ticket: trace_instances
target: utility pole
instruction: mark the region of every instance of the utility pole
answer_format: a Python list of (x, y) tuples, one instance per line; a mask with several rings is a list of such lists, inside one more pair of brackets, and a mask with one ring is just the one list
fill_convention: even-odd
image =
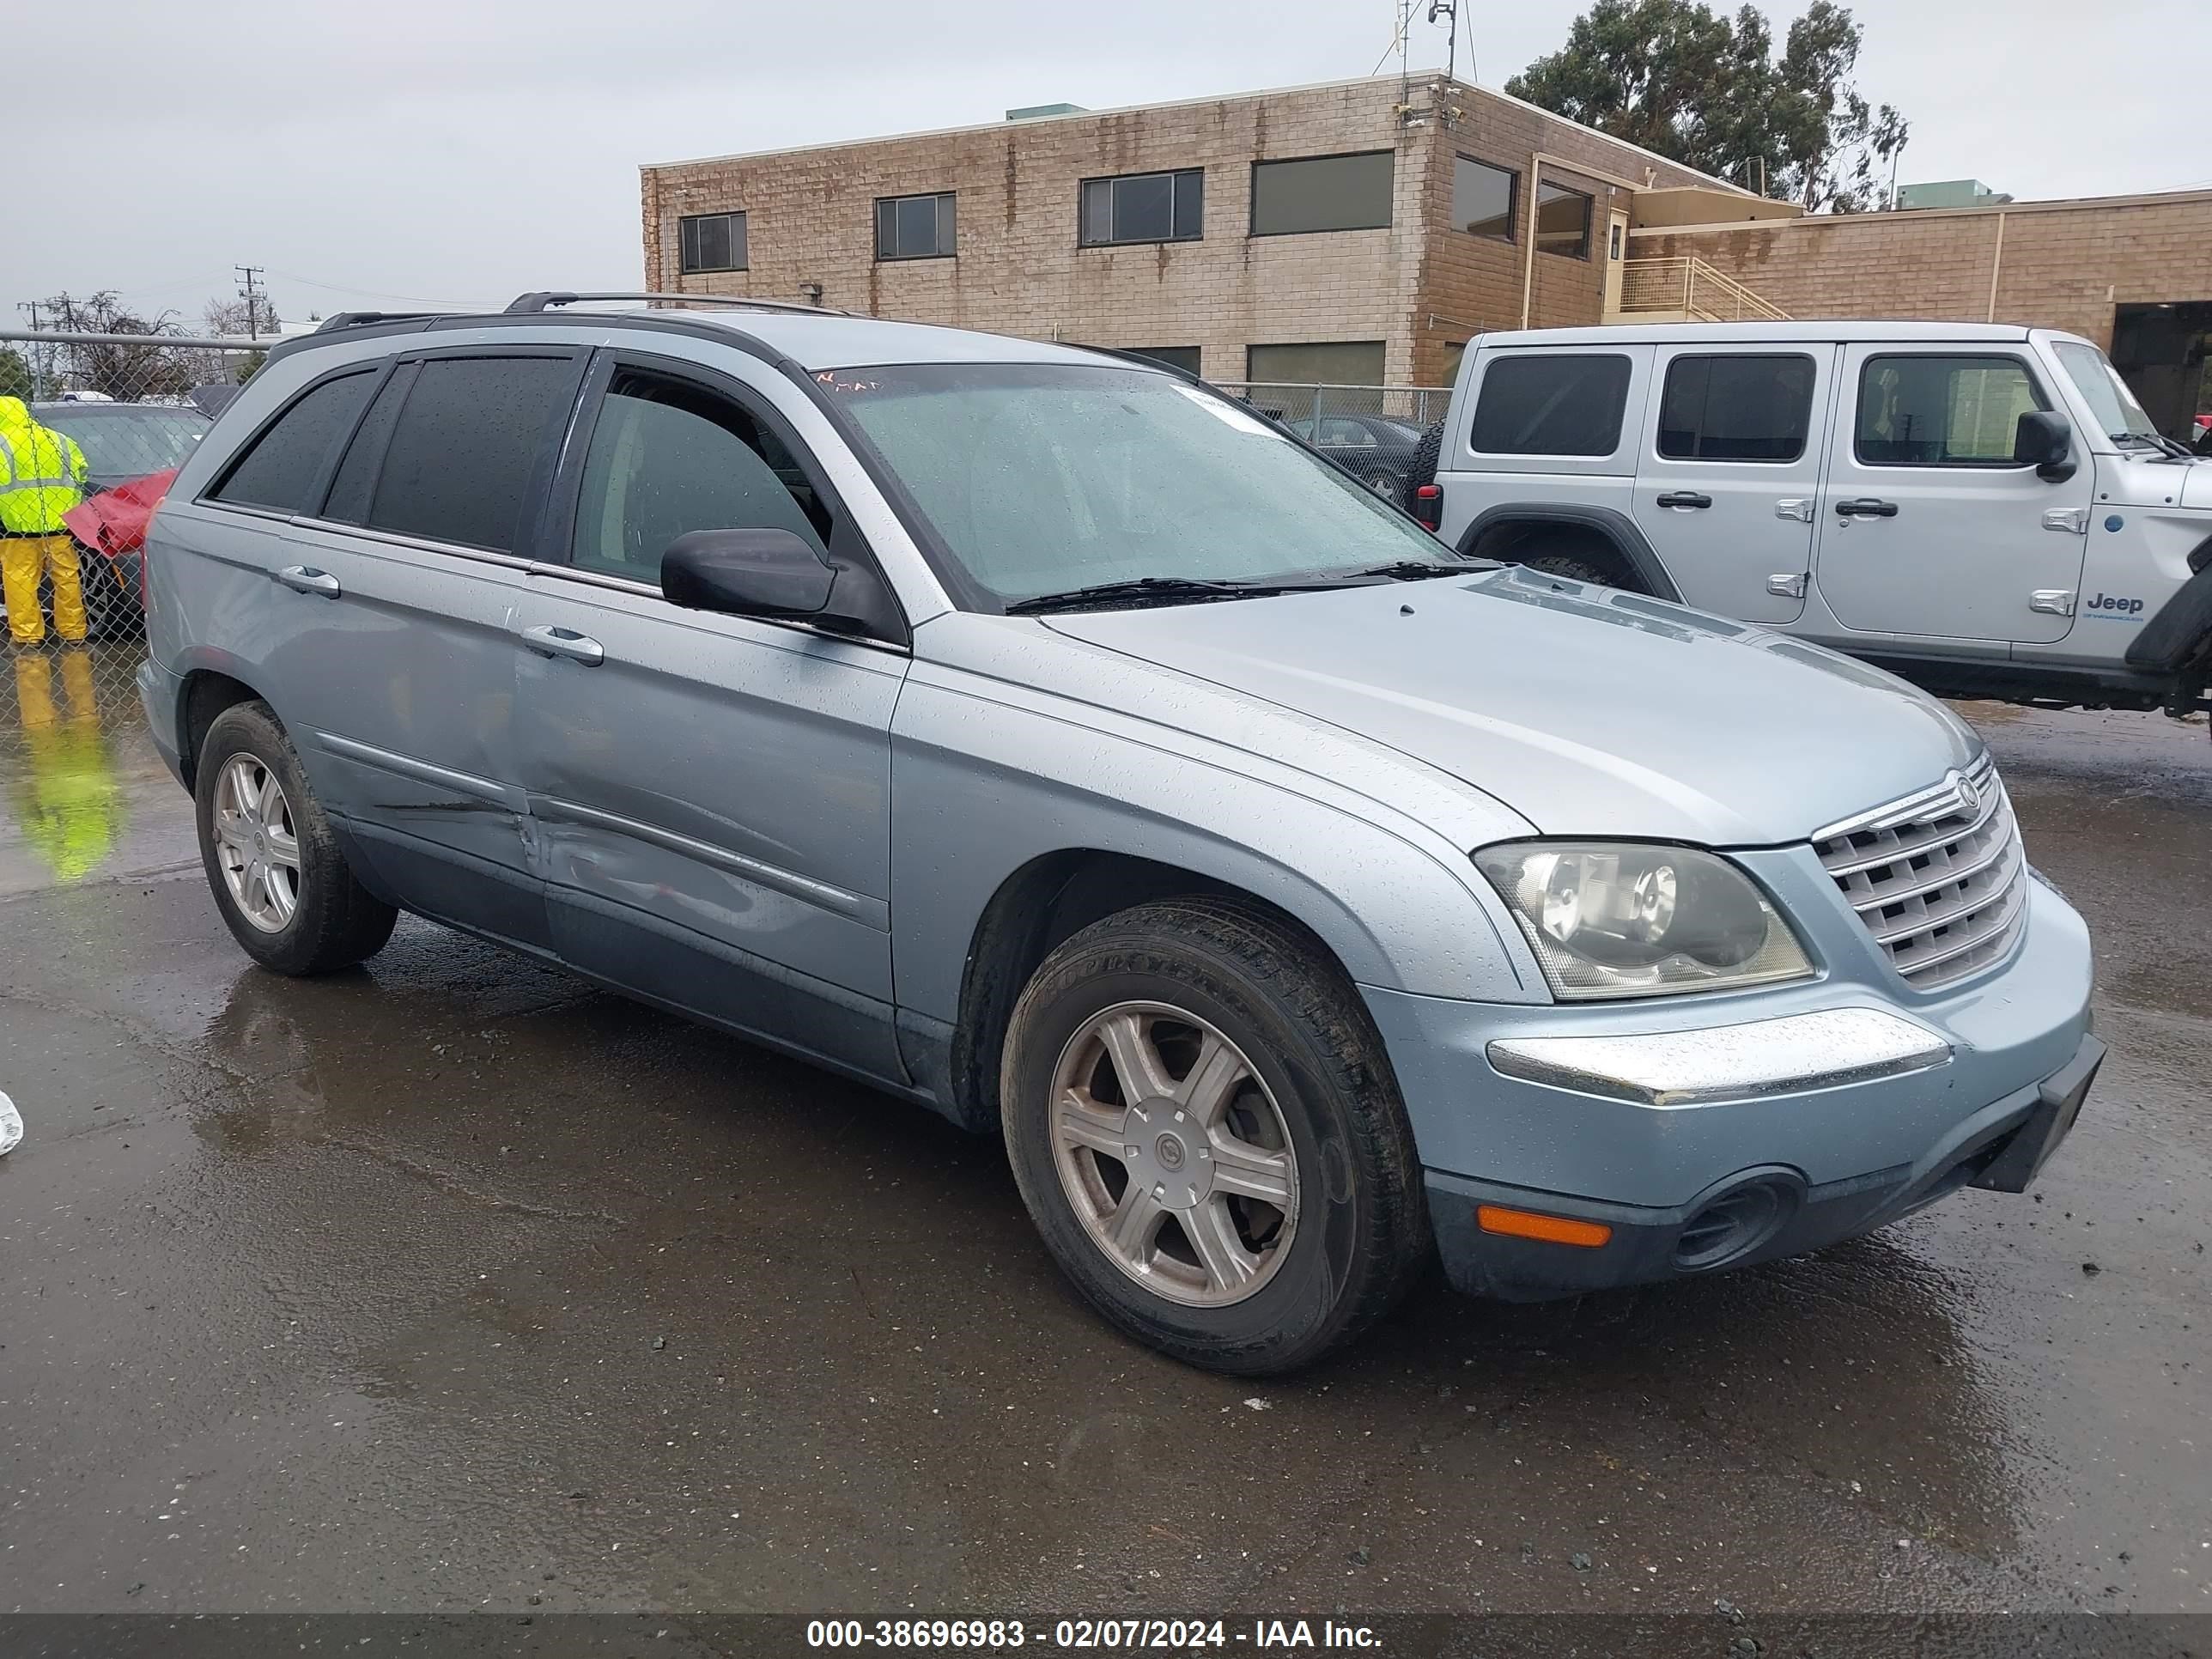
[(256, 280), (263, 272), (263, 268), (242, 264), (234, 266), (243, 278), (244, 285), (238, 292), (246, 301), (249, 339), (258, 339), (258, 327), (259, 300), (257, 294)]
[[(39, 347), (33, 346), (28, 354), (32, 379), (32, 397), (34, 401), (42, 397), (44, 375)], [(17, 302), (16, 309), (28, 314), (30, 330), (34, 332), (40, 331), (42, 326), (40, 314), (41, 301)]]

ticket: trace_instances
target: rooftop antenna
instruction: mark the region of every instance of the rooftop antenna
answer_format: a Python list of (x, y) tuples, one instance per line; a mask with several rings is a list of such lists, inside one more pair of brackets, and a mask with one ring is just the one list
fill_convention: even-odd
[[(1455, 52), (1457, 0), (1431, 0), (1428, 9), (1428, 21), (1433, 27), (1441, 16), (1449, 18), (1448, 34), (1447, 79), (1456, 80)], [(1472, 80), (1474, 72), (1472, 63), (1469, 75)]]

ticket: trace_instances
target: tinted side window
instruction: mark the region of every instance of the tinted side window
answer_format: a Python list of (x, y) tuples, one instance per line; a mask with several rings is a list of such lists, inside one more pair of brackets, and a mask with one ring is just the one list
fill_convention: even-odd
[(1657, 438), (1658, 453), (1668, 458), (1711, 460), (1791, 461), (1803, 455), (1808, 430), (1815, 375), (1814, 361), (1805, 356), (1677, 356), (1669, 366), (1662, 397)]
[(1898, 355), (1869, 357), (1862, 371), (1856, 440), (1857, 458), (1863, 463), (1879, 465), (2012, 465), (2018, 416), (2047, 406), (2026, 365), (2017, 358), (2002, 356), (1959, 356)]
[(1600, 456), (1612, 454), (1618, 447), (1631, 368), (1631, 360), (1623, 355), (1499, 356), (1484, 372), (1470, 441), (1472, 449), (1485, 453)]
[(350, 433), (377, 379), (373, 368), (322, 382), (295, 400), (252, 444), (212, 495), (215, 500), (290, 512), (309, 511), (315, 504), (308, 499), (334, 449)]
[(574, 366), (567, 359), (547, 357), (470, 357), (424, 362), (400, 411), (365, 520), (372, 528), (501, 551), (514, 551), (525, 515), (528, 491), (567, 411)]
[(772, 431), (731, 401), (684, 382), (627, 370), (617, 374), (597, 417), (581, 481), (573, 558), (578, 565), (657, 585), (662, 556), (677, 538), (696, 530), (769, 527), (790, 530), (826, 553), (830, 515), (788, 450)]

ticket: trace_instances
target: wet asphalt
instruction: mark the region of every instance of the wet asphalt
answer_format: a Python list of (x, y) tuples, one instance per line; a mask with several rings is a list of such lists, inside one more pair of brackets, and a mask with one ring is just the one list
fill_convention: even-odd
[(28, 1133), (0, 1165), (0, 1611), (669, 1610), (842, 1612), (1381, 1610), (2212, 1610), (2212, 750), (2202, 722), (1967, 706), (2003, 764), (2035, 857), (2090, 919), (2100, 955), (2100, 1029), (2112, 1053), (2075, 1135), (2029, 1198), (1970, 1192), (1873, 1238), (1752, 1272), (1532, 1309), (1475, 1305), (1432, 1284), (1352, 1352), (1307, 1375), (1254, 1385), (1188, 1370), (1111, 1335), (1066, 1291), (1030, 1231), (998, 1150), (901, 1104), (413, 921), (364, 971), (299, 983), (249, 968), (204, 890), (186, 801), (152, 756), (115, 651), (47, 684), (0, 684), (0, 1073)]

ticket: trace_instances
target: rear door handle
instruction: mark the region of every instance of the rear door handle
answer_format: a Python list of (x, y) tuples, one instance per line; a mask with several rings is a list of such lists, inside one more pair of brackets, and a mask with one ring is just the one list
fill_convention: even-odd
[(599, 641), (570, 629), (550, 625), (538, 625), (522, 629), (521, 639), (528, 648), (546, 657), (566, 658), (588, 666), (601, 666), (606, 656)]
[(1656, 498), (1656, 504), (1663, 508), (1697, 509), (1709, 508), (1712, 504), (1712, 499), (1709, 495), (1692, 491), (1675, 491), (1660, 494)]
[(296, 592), (332, 599), (338, 597), (342, 591), (339, 579), (327, 572), (301, 565), (280, 568), (274, 574), (276, 580)]
[(1839, 515), (1846, 518), (1857, 517), (1893, 518), (1898, 515), (1899, 508), (1896, 503), (1873, 498), (1853, 498), (1837, 501), (1835, 509)]

